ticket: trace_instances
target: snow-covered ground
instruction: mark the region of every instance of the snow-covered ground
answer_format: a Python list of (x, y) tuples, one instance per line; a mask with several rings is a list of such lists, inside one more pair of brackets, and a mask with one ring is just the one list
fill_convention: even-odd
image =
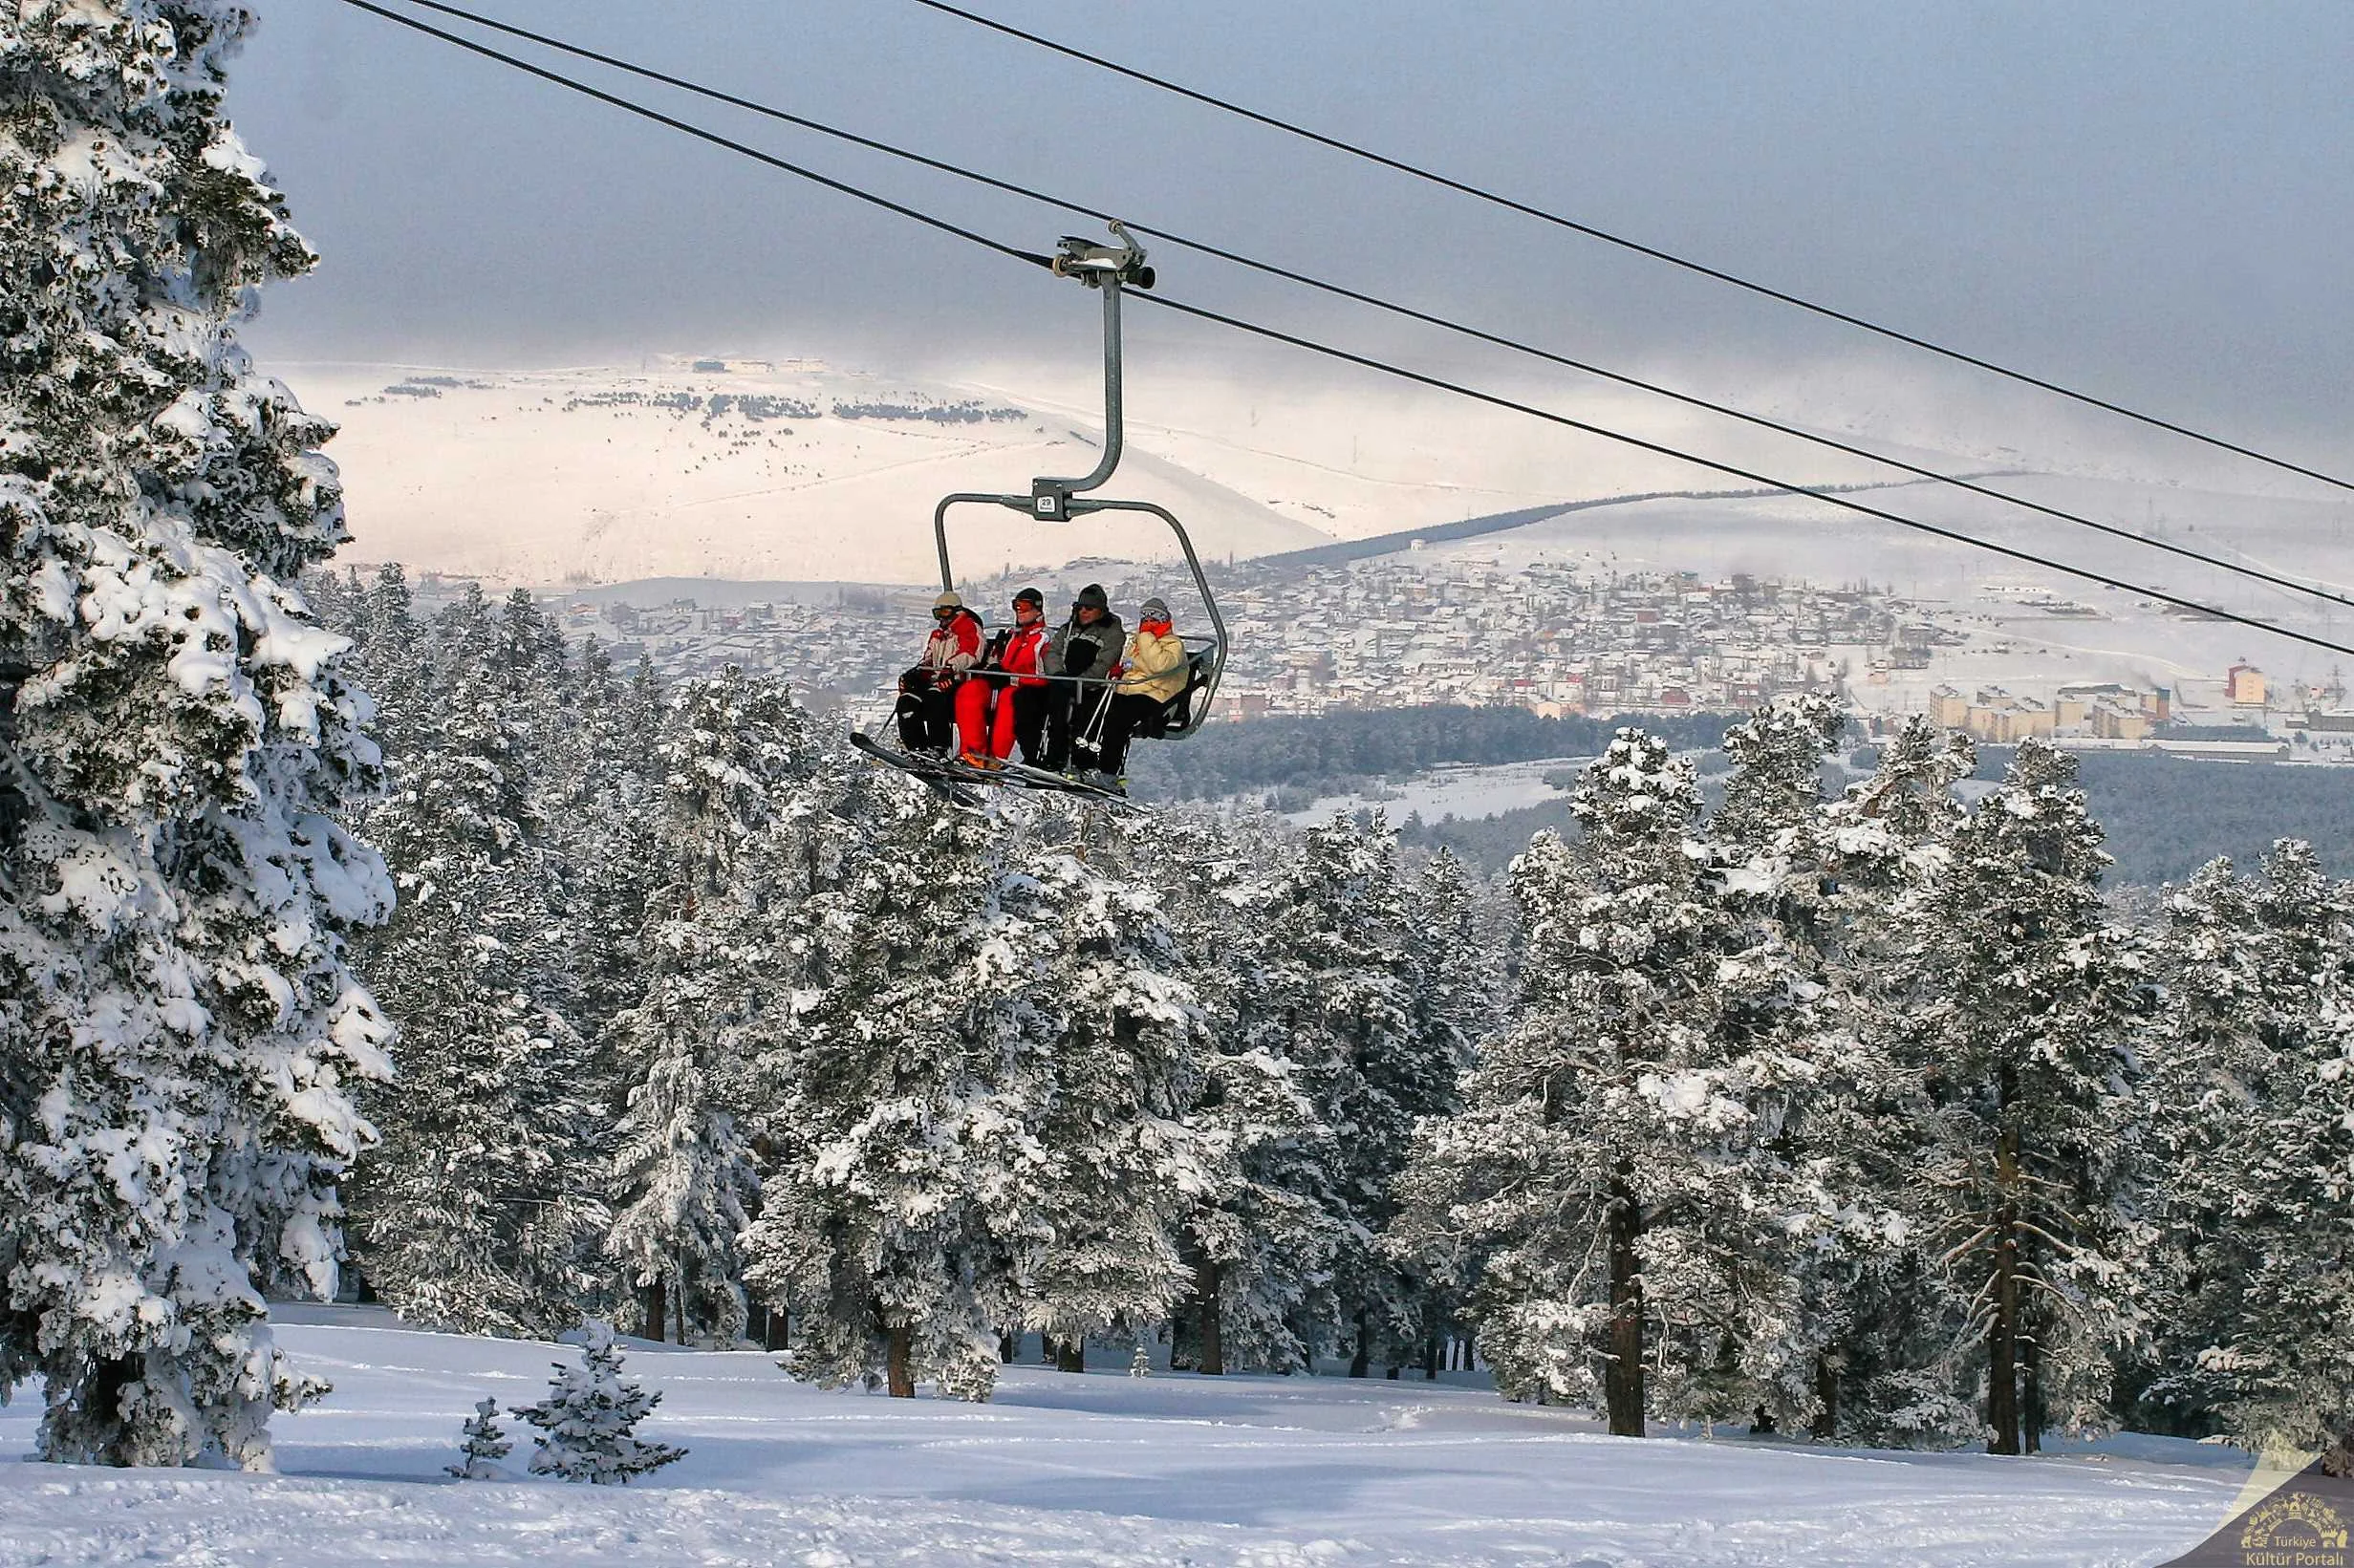
[(1566, 791), (1550, 779), (1579, 773), (1592, 759), (1587, 757), (1490, 764), (1452, 764), (1436, 767), (1383, 786), (1379, 792), (1320, 797), (1309, 808), (1289, 814), (1288, 820), (1303, 827), (1327, 820), (1334, 813), (1379, 808), (1393, 824), (1402, 823), (1412, 813), (1430, 823), (1451, 815), (1462, 819), (1485, 818), (1566, 798)]
[[(630, 1368), (665, 1396), (642, 1433), (690, 1447), (687, 1459), (629, 1489), (447, 1480), (460, 1421), (486, 1393), (507, 1407), (539, 1398), (556, 1346), (419, 1333), (365, 1308), (287, 1313), (281, 1342), (336, 1388), (320, 1408), (277, 1422), (280, 1477), (0, 1465), (0, 1568), (143, 1562), (294, 1568), (330, 1563), (480, 1564), (1566, 1564), (1587, 1568), (1723, 1564), (2146, 1564), (2184, 1552), (2227, 1518), (2243, 1492), (2244, 1461), (2228, 1450), (2143, 1437), (2019, 1461), (1979, 1455), (1832, 1451), (1743, 1439), (1612, 1439), (1579, 1412), (1507, 1405), (1484, 1390), (1413, 1381), (1201, 1377), (1010, 1368), (989, 1406), (819, 1391), (793, 1384), (764, 1356), (634, 1346)], [(0, 1459), (29, 1452), (38, 1399), (0, 1410)]]
[[(506, 374), (380, 366), (308, 366), (285, 372), (307, 406), (343, 425), (332, 447), (350, 497), (351, 560), (402, 560), (413, 569), (477, 574), (499, 584), (602, 583), (654, 576), (924, 582), (936, 571), (932, 508), (947, 491), (1027, 492), (1033, 474), (1084, 474), (1096, 464), (1102, 414), (1071, 418), (965, 385), (884, 380), (822, 364), (705, 361), (728, 368), (696, 371), (689, 362), (637, 371), (608, 369)], [(1253, 555), (1326, 543), (1327, 531), (1161, 454), (1141, 431), (1122, 465), (1116, 494), (1160, 502), (1184, 518), (1204, 556)], [(1162, 525), (1124, 513), (1075, 525), (1039, 525), (1021, 512), (978, 506), (954, 514), (951, 536), (969, 571), (1060, 563), (1080, 554), (1159, 561), (1176, 552)], [(836, 413), (841, 406), (919, 408), (964, 403), (997, 414), (970, 423)]]

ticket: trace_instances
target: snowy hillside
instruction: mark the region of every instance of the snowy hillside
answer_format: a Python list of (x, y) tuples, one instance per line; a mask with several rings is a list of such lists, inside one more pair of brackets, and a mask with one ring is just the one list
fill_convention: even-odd
[[(935, 502), (952, 489), (1026, 493), (1034, 474), (1083, 475), (1097, 462), (1102, 412), (1032, 407), (982, 389), (889, 381), (815, 363), (699, 360), (640, 372), (592, 370), (512, 375), (374, 367), (314, 367), (289, 374), (308, 406), (343, 424), (333, 452), (343, 472), (356, 541), (345, 555), (534, 585), (670, 576), (921, 582), (936, 574), (931, 521)], [(1248, 556), (1318, 545), (1328, 533), (1159, 452), (1151, 434), (1137, 430), (1112, 493), (1160, 502), (1183, 518), (1205, 557)], [(1117, 518), (1046, 527), (1009, 510), (971, 510), (951, 525), (976, 569), (1056, 564), (1085, 554), (1157, 560), (1176, 553), (1158, 523)]]
[[(1096, 462), (1101, 414), (1095, 387), (1040, 372), (990, 371), (964, 381), (893, 378), (808, 360), (679, 359), (634, 370), (586, 369), (513, 374), (376, 366), (293, 366), (288, 376), (308, 404), (344, 426), (331, 450), (343, 471), (356, 542), (344, 555), (542, 588), (657, 578), (925, 583), (936, 574), (930, 511), (949, 489), (1025, 491), (1033, 474), (1084, 472)], [(1205, 559), (1248, 558), (1560, 501), (1718, 482), (1589, 442), (1566, 447), (1538, 428), (1384, 398), (1241, 386), (1173, 374), (1131, 393), (1129, 449), (1112, 492), (1164, 503), (1183, 517)], [(1984, 614), (2015, 642), (2014, 652), (1883, 693), (1890, 703), (1917, 708), (1935, 680), (2109, 679), (2177, 685), (2250, 656), (2282, 678), (2326, 679), (2331, 659), (2230, 625), (2188, 623), (2154, 603), (1800, 498), (1657, 502), (1609, 507), (1432, 549), (1436, 559), (1578, 559), (1600, 567), (1890, 585), (1899, 595)], [(2117, 473), (1995, 476), (1989, 486), (2228, 560), (2341, 588), (2354, 582), (2354, 506), (2281, 486), (2198, 490)], [(2330, 607), (1959, 491), (1911, 483), (1857, 497), (1871, 505), (2327, 635)], [(1155, 523), (1115, 518), (1043, 526), (1011, 510), (968, 509), (951, 525), (961, 575), (1058, 566), (1075, 557), (1170, 560), (1175, 548)], [(1692, 429), (1615, 404), (1584, 412), (1822, 483), (1885, 477), (1861, 462)], [(1983, 471), (2002, 455), (1900, 447), (1905, 458), (1948, 471)], [(2041, 594), (2070, 601), (2068, 620), (2021, 602)]]
[[(790, 1383), (760, 1353), (712, 1354), (634, 1343), (629, 1369), (665, 1396), (642, 1432), (690, 1448), (688, 1459), (630, 1490), (446, 1480), (461, 1418), (486, 1394), (508, 1407), (537, 1398), (566, 1347), (410, 1332), (376, 1309), (281, 1309), (280, 1336), (302, 1368), (334, 1380), (324, 1406), (275, 1426), (282, 1478), (0, 1465), (0, 1568), (162, 1560), (299, 1568), (324, 1562), (803, 1563), (1456, 1564), (1552, 1562), (1615, 1568), (1651, 1564), (2135, 1564), (2170, 1557), (2216, 1528), (2242, 1490), (2230, 1451), (2146, 1439), (2025, 1461), (1969, 1455), (1816, 1450), (1747, 1440), (1611, 1439), (1578, 1412), (1506, 1405), (1487, 1391), (1411, 1381), (1059, 1373), (1012, 1367), (987, 1406), (824, 1392)], [(0, 1411), (0, 1459), (28, 1451), (33, 1401)]]

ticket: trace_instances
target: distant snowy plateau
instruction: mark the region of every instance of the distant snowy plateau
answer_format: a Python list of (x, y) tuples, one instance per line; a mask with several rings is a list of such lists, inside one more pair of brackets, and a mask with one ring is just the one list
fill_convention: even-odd
[[(2188, 1550), (2235, 1512), (2247, 1481), (2244, 1454), (2170, 1440), (2131, 1437), (2029, 1457), (1844, 1450), (1731, 1437), (1609, 1438), (1582, 1411), (1508, 1405), (1484, 1389), (1409, 1381), (1125, 1374), (1008, 1367), (990, 1405), (823, 1391), (791, 1383), (767, 1356), (632, 1344), (629, 1371), (664, 1397), (640, 1434), (690, 1448), (686, 1460), (625, 1490), (529, 1481), (450, 1481), (460, 1422), (486, 1394), (507, 1408), (537, 1399), (563, 1346), (407, 1331), (378, 1308), (281, 1308), (280, 1342), (335, 1390), (313, 1410), (274, 1422), (281, 1476), (0, 1464), (0, 1568), (157, 1562), (292, 1568), (331, 1563), (630, 1565), (1084, 1564), (1177, 1565), (1553, 1564), (1588, 1568), (1708, 1568), (1712, 1565), (2117, 1565), (2155, 1563)], [(0, 1412), (0, 1461), (29, 1453), (39, 1399), (33, 1390)]]
[[(277, 365), (305, 405), (343, 424), (330, 450), (346, 478), (355, 563), (386, 561), (541, 590), (663, 579), (919, 584), (936, 579), (931, 510), (952, 489), (1026, 493), (1032, 475), (1086, 473), (1100, 455), (1101, 407), (1094, 383), (1008, 368), (959, 379), (893, 377), (810, 360), (670, 357), (639, 366), (510, 373), (378, 365)], [(1130, 381), (1127, 456), (1108, 493), (1160, 502), (1183, 518), (1206, 562), (1240, 560), (1576, 501), (1668, 490), (1737, 490), (1742, 483), (1498, 415), (1374, 391), (1355, 397), (1180, 374)], [(1766, 496), (1610, 505), (1427, 549), (1429, 563), (1576, 561), (1602, 569), (1745, 573), (1835, 585), (1864, 580), (1974, 625), (1973, 655), (1941, 661), (1931, 681), (2003, 680), (2033, 671), (2067, 680), (2214, 681), (2233, 659), (2254, 658), (2280, 682), (2326, 680), (2337, 658), (2227, 623), (2189, 619), (2160, 603), (1802, 498)], [(1833, 434), (1938, 472), (1986, 474), (1985, 484), (2119, 528), (2354, 596), (2354, 502), (2250, 465), (2208, 469), (2207, 489), (2137, 477), (2180, 469), (2151, 459), (2106, 458), (2059, 440), (2070, 472), (2046, 472), (2017, 451), (1842, 428)], [(1852, 498), (1933, 525), (2342, 641), (2354, 640), (2354, 612), (1967, 493), (1912, 482)], [(957, 512), (950, 527), (961, 576), (1058, 567), (1077, 557), (1165, 562), (1176, 552), (1156, 522), (1126, 515), (1045, 526), (1007, 509)], [(1577, 414), (1814, 485), (1887, 483), (1889, 470), (1780, 438), (1626, 401), (1551, 399)]]

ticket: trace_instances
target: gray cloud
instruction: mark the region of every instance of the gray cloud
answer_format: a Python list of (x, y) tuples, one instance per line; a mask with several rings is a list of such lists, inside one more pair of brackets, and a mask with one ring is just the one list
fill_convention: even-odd
[[(1328, 0), (1278, 8), (1229, 0), (1109, 7), (1059, 0), (984, 0), (1000, 15), (1844, 308), (2293, 454), (2347, 463), (2354, 338), (2343, 259), (2354, 252), (2354, 48), (2337, 0), (2250, 8), (1912, 4), (1576, 4), (1566, 0)], [(265, 354), (546, 364), (710, 346), (897, 356), (949, 364), (1033, 352), (1084, 363), (1092, 326), (1065, 286), (323, 0), (271, 6), (234, 79), (230, 109), (327, 258), (319, 275), (272, 294), (255, 342)], [(670, 70), (1586, 354), (1669, 373), (1737, 399), (1760, 388), (1828, 423), (1959, 410), (2019, 425), (1987, 436), (2030, 446), (2050, 429), (2041, 406), (1773, 306), (1095, 74), (896, 0), (624, 5), (615, 0), (482, 0), (500, 15)], [(1022, 244), (1044, 246), (1071, 221), (636, 85), (665, 107)], [(1168, 254), (1167, 290), (1495, 378), (1499, 360)], [(1210, 358), (1230, 351), (1210, 329), (1153, 326), (1162, 352)], [(2163, 464), (2177, 448), (2123, 443)]]

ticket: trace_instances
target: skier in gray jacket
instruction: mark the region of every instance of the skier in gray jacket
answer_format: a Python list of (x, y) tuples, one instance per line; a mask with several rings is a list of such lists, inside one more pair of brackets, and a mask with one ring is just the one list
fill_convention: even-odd
[(1094, 748), (1086, 741), (1105, 697), (1111, 671), (1126, 640), (1121, 621), (1110, 611), (1107, 592), (1099, 584), (1089, 584), (1075, 597), (1070, 617), (1051, 634), (1042, 667), (1047, 676), (1075, 677), (1054, 682), (1055, 699), (1049, 703), (1042, 765), (1049, 771), (1095, 768)]

